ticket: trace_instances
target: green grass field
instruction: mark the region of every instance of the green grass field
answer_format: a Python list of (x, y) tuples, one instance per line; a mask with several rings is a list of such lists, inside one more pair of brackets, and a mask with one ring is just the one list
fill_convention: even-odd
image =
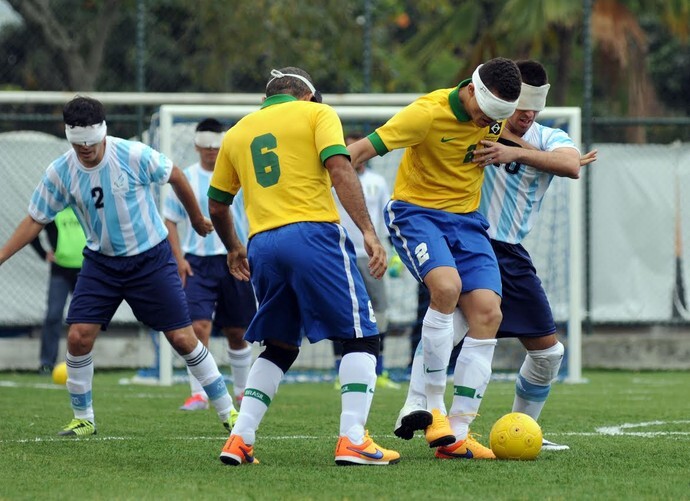
[[(223, 466), (217, 458), (227, 436), (213, 412), (183, 413), (177, 409), (189, 391), (185, 384), (166, 388), (117, 384), (120, 379), (131, 376), (131, 372), (97, 372), (93, 391), (99, 435), (80, 439), (57, 438), (56, 432), (72, 418), (66, 390), (37, 375), (0, 373), (0, 500), (85, 499), (316, 499), (508, 499), (512, 500), (631, 499), (677, 500), (690, 499), (690, 372), (585, 372), (588, 384), (556, 384), (541, 420), (546, 438), (572, 446), (570, 451), (543, 452), (535, 462), (436, 460), (421, 435), (407, 442), (394, 437), (391, 431), (406, 390), (378, 389), (368, 424), (369, 432), (382, 445), (400, 451), (401, 463), (386, 467), (337, 467), (333, 459), (340, 409), (339, 394), (331, 384), (286, 384), (281, 387), (259, 430), (255, 451), (261, 465)], [(513, 383), (494, 381), (489, 387), (473, 429), (486, 444), (491, 424), (512, 407)]]

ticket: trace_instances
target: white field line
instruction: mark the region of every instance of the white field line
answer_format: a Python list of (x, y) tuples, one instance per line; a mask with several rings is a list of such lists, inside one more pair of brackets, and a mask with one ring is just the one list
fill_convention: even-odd
[[(655, 421), (636, 423), (625, 423), (617, 426), (599, 427), (593, 432), (572, 432), (548, 433), (549, 437), (560, 436), (620, 436), (643, 437), (649, 438), (654, 437), (690, 437), (690, 431), (627, 431), (636, 428), (647, 428), (653, 426), (678, 425), (690, 425), (690, 420), (678, 420), (674, 421)], [(328, 439), (337, 440), (335, 436), (288, 435), (290, 436), (263, 436), (261, 441), (306, 440), (319, 440)], [(74, 438), (42, 437), (37, 437), (32, 439), (0, 439), (0, 443), (48, 443), (75, 440)], [(106, 436), (96, 437), (92, 436), (79, 438), (78, 441), (91, 441), (102, 442), (113, 441), (131, 441), (142, 440), (151, 441), (152, 437), (110, 437)], [(158, 437), (159, 441), (175, 440), (184, 441), (224, 441), (224, 436), (187, 436), (185, 437)], [(382, 438), (394, 438), (394, 435), (383, 435)]]

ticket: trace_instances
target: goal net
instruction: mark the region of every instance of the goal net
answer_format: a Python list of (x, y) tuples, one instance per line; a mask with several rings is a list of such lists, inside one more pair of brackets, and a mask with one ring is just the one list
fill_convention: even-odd
[[(582, 256), (583, 240), (580, 183), (556, 177), (544, 200), (540, 219), (524, 243), (530, 252), (548, 295), (559, 330), (559, 336), (565, 341), (567, 354), (562, 376), (566, 381), (577, 382), (581, 380)], [(245, 115), (256, 110), (258, 106), (236, 105), (162, 105), (152, 119), (148, 142), (174, 160), (177, 165), (184, 167), (199, 160), (193, 145), (194, 128), (202, 118), (213, 117), (230, 127)], [(383, 352), (385, 368), (395, 379), (404, 379), (412, 356), (411, 334), (417, 321), (418, 284), (406, 270), (398, 277), (385, 276), (384, 280), (387, 288), (389, 331), (385, 339)], [(305, 340), (299, 356), (287, 376), (297, 381), (327, 380), (335, 377), (333, 352), (331, 342), (311, 344)], [(379, 126), (409, 102), (409, 101), (379, 106), (350, 104), (333, 106), (340, 117), (346, 132), (356, 130), (367, 133)], [(578, 146), (580, 142), (580, 109), (572, 107), (560, 108), (547, 108), (539, 114), (539, 122), (566, 130)], [(174, 378), (173, 367), (183, 368), (182, 361), (174, 357), (168, 344), (161, 339), (159, 344), (159, 384), (171, 384)], [(391, 190), (402, 151), (398, 150), (371, 160), (368, 166), (385, 177)], [(224, 338), (212, 338), (211, 349), (221, 366), (225, 360)], [(519, 360), (514, 357), (513, 367), (504, 367), (513, 371), (518, 368), (524, 355), (521, 351)], [(501, 352), (501, 341), (496, 354)]]

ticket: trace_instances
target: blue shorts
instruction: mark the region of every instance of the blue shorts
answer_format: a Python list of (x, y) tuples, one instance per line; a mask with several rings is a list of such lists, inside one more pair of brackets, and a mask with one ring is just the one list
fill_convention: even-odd
[(277, 340), (296, 346), (301, 345), (301, 327), (311, 343), (326, 339), (350, 339), (377, 335), (378, 331), (373, 310), (360, 273), (357, 268), (354, 247), (341, 226), (335, 223), (303, 222), (288, 225), (256, 234), (251, 239), (248, 246), (248, 256), (251, 273), (251, 279), (259, 304), (258, 310), (245, 335), (245, 339), (251, 342), (271, 340)]
[(551, 310), (545, 291), (533, 265), (529, 254), (521, 244), (510, 244), (492, 240), (492, 244), (498, 260), (503, 286), (503, 296), (501, 306), (503, 319), (496, 337), (540, 337), (554, 333), (556, 329)]
[(256, 301), (251, 283), (237, 280), (229, 273), (226, 255), (206, 256), (199, 256), (188, 254), (184, 257), (189, 263), (193, 271), (194, 275), (187, 277), (185, 291), (192, 320), (214, 320), (214, 324), (219, 327), (229, 327), (246, 328), (250, 323), (256, 311)]
[(475, 212), (464, 214), (458, 214), (427, 208), (392, 199), (385, 208), (384, 217), (393, 243), (402, 261), (420, 283), (429, 271), (440, 266), (455, 267), (460, 275), (463, 293), (478, 289), (489, 289), (501, 295), (501, 280), (497, 262), (487, 231), (488, 223), (482, 214)]
[(116, 257), (107, 256), (87, 249), (84, 250), (84, 260), (68, 312), (66, 324), (80, 323), (101, 324), (102, 331), (106, 329), (117, 309), (123, 300), (127, 302), (138, 320), (155, 330), (163, 332), (189, 326), (191, 322), (186, 299), (178, 272), (176, 262), (166, 239), (153, 248), (136, 256)]

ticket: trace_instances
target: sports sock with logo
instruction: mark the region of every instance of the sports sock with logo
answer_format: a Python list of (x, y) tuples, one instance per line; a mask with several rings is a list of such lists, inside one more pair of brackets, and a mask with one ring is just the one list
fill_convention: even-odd
[(94, 371), (94, 367), (91, 352), (85, 355), (77, 356), (66, 353), (67, 379), (66, 386), (69, 393), (71, 404), (75, 418), (88, 420), (94, 423), (94, 413), (92, 399), (92, 386)]
[(233, 406), (232, 400), (229, 394), (223, 377), (220, 373), (213, 357), (206, 347), (199, 340), (196, 347), (190, 353), (183, 356), (189, 370), (202, 386), (210, 401), (214, 407), (221, 421), (226, 421)]
[(464, 340), (464, 344), (457, 358), (454, 376), (454, 394), (449, 416), (449, 420), (454, 433), (459, 440), (467, 437), (469, 426), (477, 415), (485, 391), (489, 383), (492, 371), (491, 366), (495, 347), (497, 343), (497, 339), (477, 339), (467, 336)]
[(339, 376), (341, 387), (341, 402), (342, 408), (340, 422), (340, 435), (348, 437), (352, 443), (359, 445), (363, 442), (367, 417), (371, 401), (369, 393), (373, 394), (376, 378), (375, 368), (376, 364), (376, 359), (373, 355), (362, 352), (352, 352), (343, 356), (340, 367)]
[(265, 358), (259, 357), (254, 362), (249, 371), (246, 387), (239, 416), (232, 433), (241, 436), (247, 445), (252, 445), (256, 437), (256, 431), (278, 389), (284, 373), (276, 364)]
[(446, 412), (446, 407), (444, 402), (447, 374), (447, 368), (452, 348), (453, 338), (453, 314), (445, 314), (429, 308), (424, 316), (422, 327), (422, 335), (424, 370), (425, 392), (427, 399), (427, 407), (430, 410), (438, 407), (444, 415)]
[(246, 387), (248, 375), (252, 364), (252, 352), (251, 345), (247, 344), (245, 348), (234, 350), (228, 347), (227, 352), (230, 364), (233, 381), (233, 392), (236, 399), (242, 396)]

